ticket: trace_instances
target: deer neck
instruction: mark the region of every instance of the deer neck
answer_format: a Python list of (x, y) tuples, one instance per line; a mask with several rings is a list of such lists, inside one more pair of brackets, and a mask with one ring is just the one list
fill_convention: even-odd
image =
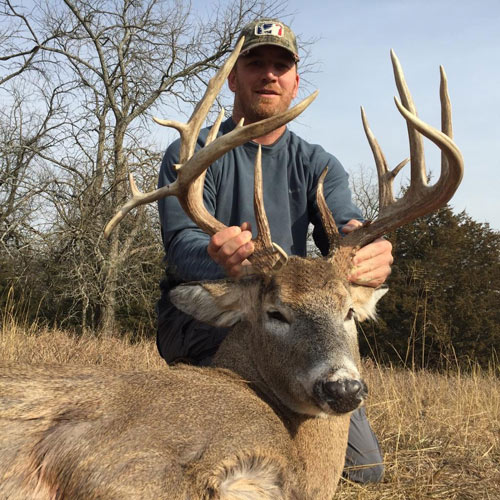
[(268, 404), (282, 421), (296, 450), (304, 472), (301, 481), (307, 494), (303, 497), (307, 499), (330, 500), (334, 493), (344, 465), (350, 414), (319, 417), (297, 414), (282, 403), (273, 393), (263, 379), (253, 361), (248, 332), (249, 325), (241, 325), (230, 332), (218, 350), (214, 362), (215, 366), (228, 369), (242, 377), (263, 401)]
[(213, 364), (217, 367), (228, 369), (237, 374), (249, 383), (250, 387), (276, 411), (280, 408), (280, 402), (273, 395), (265, 383), (256, 366), (253, 360), (253, 353), (249, 338), (248, 332), (251, 327), (250, 323), (244, 322), (233, 327), (224, 340), (215, 355)]
[(304, 480), (307, 499), (330, 500), (334, 495), (345, 461), (350, 414), (338, 415), (321, 418), (294, 414), (289, 423), (288, 430), (304, 469)]

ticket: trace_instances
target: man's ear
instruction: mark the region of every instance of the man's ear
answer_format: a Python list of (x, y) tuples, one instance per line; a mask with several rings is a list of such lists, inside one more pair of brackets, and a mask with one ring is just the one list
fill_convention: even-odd
[(237, 62), (234, 67), (232, 69), (228, 76), (228, 85), (229, 89), (233, 92), (236, 92), (237, 88), (237, 84), (236, 67)]
[(300, 81), (300, 77), (298, 73), (296, 74), (296, 78), (295, 87), (292, 95), (294, 99), (297, 95), (299, 87)]

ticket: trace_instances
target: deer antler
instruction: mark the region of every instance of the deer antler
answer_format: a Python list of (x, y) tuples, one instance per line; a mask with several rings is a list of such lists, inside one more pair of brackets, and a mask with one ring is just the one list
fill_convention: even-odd
[[(360, 228), (340, 239), (335, 222), (326, 205), (322, 192), (323, 175), (318, 184), (317, 198), (323, 223), (330, 242), (330, 254), (334, 253), (332, 245), (359, 248), (374, 240), (382, 235), (435, 210), (446, 204), (451, 198), (460, 184), (463, 174), (463, 158), (458, 148), (452, 139), (451, 108), (447, 87), (447, 80), (443, 67), (440, 68), (441, 80), (440, 91), (442, 132), (436, 129), (419, 119), (399, 62), (393, 50), (390, 51), (397, 86), (402, 103), (395, 97), (396, 106), (407, 122), (409, 138), (411, 163), (411, 178), (410, 187), (400, 199), (394, 200), (392, 183), (395, 177), (408, 160), (404, 160), (390, 172), (383, 154), (368, 124), (363, 108), (361, 110), (363, 124), (367, 138), (372, 150), (377, 168), (379, 185), (379, 215), (375, 221), (366, 223)], [(428, 187), (424, 156), (422, 135), (434, 142), (442, 151), (440, 177), (434, 185)]]
[[(227, 227), (211, 215), (206, 209), (203, 202), (203, 189), (206, 170), (213, 162), (230, 150), (256, 137), (262, 136), (294, 119), (316, 98), (317, 91), (292, 108), (277, 115), (243, 127), (243, 119), (231, 132), (216, 138), (223, 116), (223, 109), (210, 131), (205, 147), (195, 153), (196, 142), (202, 125), (215, 99), (236, 61), (239, 55), (245, 37), (242, 37), (232, 54), (214, 77), (210, 81), (204, 95), (187, 123), (168, 120), (154, 119), (159, 124), (177, 129), (181, 136), (179, 164), (175, 165), (178, 175), (176, 180), (168, 185), (147, 193), (142, 193), (137, 187), (132, 175), (129, 176), (132, 196), (118, 211), (106, 226), (103, 234), (107, 237), (128, 212), (138, 206), (156, 201), (167, 196), (176, 196), (185, 212), (202, 230), (211, 235)], [(255, 241), (255, 252), (249, 259), (255, 266), (264, 271), (283, 260), (287, 255), (276, 245), (272, 244), (267, 221), (261, 221), (263, 210), (259, 210), (256, 215), (259, 231), (268, 231), (267, 235), (259, 234)]]

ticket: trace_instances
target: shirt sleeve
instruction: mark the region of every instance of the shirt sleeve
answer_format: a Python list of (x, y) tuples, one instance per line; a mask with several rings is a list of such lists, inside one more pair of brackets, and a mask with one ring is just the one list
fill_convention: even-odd
[[(165, 250), (167, 263), (179, 279), (186, 281), (223, 278), (225, 274), (223, 268), (214, 262), (209, 256), (206, 250), (210, 237), (197, 227), (195, 223), (185, 214), (179, 202), (175, 196), (170, 196), (158, 201), (158, 205), (161, 227), (162, 238)], [(177, 174), (173, 166), (178, 161), (180, 142), (178, 139), (169, 146), (164, 156), (160, 169), (158, 187), (162, 187), (175, 181)], [(207, 209), (212, 215), (215, 211), (215, 196), (214, 181), (209, 169), (205, 179), (204, 202)]]

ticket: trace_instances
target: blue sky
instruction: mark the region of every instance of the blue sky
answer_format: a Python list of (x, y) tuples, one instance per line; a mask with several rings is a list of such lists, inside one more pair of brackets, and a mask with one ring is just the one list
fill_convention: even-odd
[[(363, 104), (371, 127), (392, 167), (408, 156), (408, 143), (405, 123), (394, 106), (393, 97), (396, 93), (389, 53), (391, 48), (395, 50), (401, 62), (420, 117), (434, 126), (439, 126), (439, 65), (443, 65), (448, 76), (450, 94), (453, 107), (454, 137), (465, 158), (465, 174), (461, 185), (450, 203), (456, 212), (464, 210), (477, 221), (490, 223), (495, 230), (500, 229), (500, 0), (288, 0), (288, 16), (283, 18), (302, 39), (316, 38), (310, 58), (317, 63), (318, 72), (305, 74), (301, 98), (318, 87), (320, 94), (308, 110), (291, 125), (292, 129), (311, 142), (318, 143), (338, 158), (349, 172), (358, 169), (359, 165), (374, 169), (374, 162), (362, 129), (359, 108)], [(435, 146), (425, 140), (427, 165), (436, 179), (439, 171), (439, 155)], [(193, 7), (205, 12), (208, 4), (194, 0)], [(173, 136), (161, 128), (161, 144)], [(403, 181), (408, 179), (408, 172), (402, 171)]]
[[(291, 127), (305, 139), (319, 144), (339, 158), (347, 170), (357, 169), (359, 165), (375, 169), (373, 159), (362, 129), (359, 108), (363, 104), (370, 124), (392, 168), (408, 155), (408, 141), (405, 123), (394, 105), (393, 98), (396, 93), (389, 53), (393, 48), (401, 62), (420, 117), (439, 128), (439, 64), (443, 65), (448, 76), (450, 95), (453, 107), (454, 137), (465, 158), (465, 174), (462, 183), (450, 204), (456, 212), (465, 209), (477, 222), (487, 222), (498, 231), (500, 226), (500, 0), (479, 0), (475, 2), (460, 0), (363, 0), (305, 1), (291, 0), (288, 9), (293, 15), (283, 19), (304, 39), (319, 37), (312, 49), (312, 58), (319, 63), (319, 72), (308, 74), (303, 95), (317, 87), (320, 91), (318, 98)], [(439, 172), (439, 155), (433, 143), (425, 141), (427, 165), (437, 179)], [(408, 179), (408, 173), (403, 171), (403, 177)]]

